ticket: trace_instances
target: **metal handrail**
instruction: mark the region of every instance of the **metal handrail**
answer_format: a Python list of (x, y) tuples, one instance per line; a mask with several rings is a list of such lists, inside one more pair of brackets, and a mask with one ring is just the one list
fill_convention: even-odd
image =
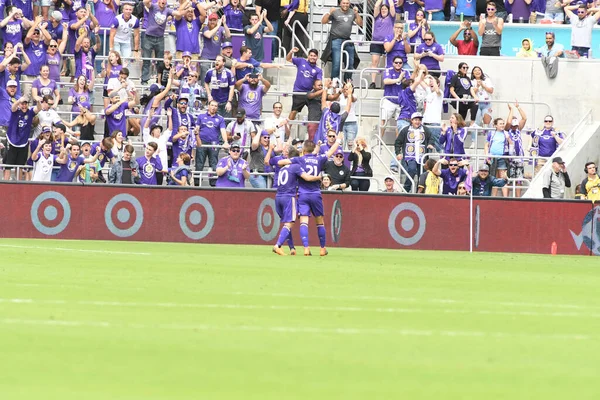
[[(413, 193), (416, 192), (416, 187), (414, 179), (409, 174), (403, 166), (401, 162), (398, 162), (399, 169), (400, 173), (394, 173), (374, 150), (370, 153), (375, 156), (378, 160), (384, 167), (387, 173), (394, 178), (394, 181), (401, 187), (404, 192), (406, 191), (401, 184), (400, 179), (401, 175), (398, 175), (398, 179), (396, 179), (396, 175), (401, 173), (403, 172), (412, 184), (412, 189)], [(384, 148), (392, 158), (396, 160), (396, 156), (388, 147), (383, 141), (383, 140), (378, 134), (372, 136), (371, 140), (375, 139), (377, 141), (377, 145), (380, 147), (380, 151)]]
[[(299, 20), (294, 20), (292, 26), (286, 25), (286, 28), (290, 31), (291, 37), (291, 46), (292, 48), (296, 47), (296, 40), (298, 40), (298, 44), (301, 50), (308, 56), (308, 50), (314, 48), (314, 42), (312, 38), (308, 32), (300, 22)], [(309, 41), (309, 49), (306, 49), (302, 43), (296, 35), (295, 32), (296, 27), (299, 27), (301, 31), (305, 34)]]
[[(533, 156), (513, 156), (507, 155), (475, 154), (459, 154), (436, 152), (432, 153), (427, 153), (422, 155), (420, 161), (421, 168), (419, 173), (423, 173), (423, 165), (426, 157), (430, 158), (431, 157), (441, 158), (444, 157), (460, 157), (464, 159), (475, 159), (476, 163), (475, 164), (478, 169), (480, 160), (495, 159), (514, 159), (526, 161), (531, 161), (533, 165), (536, 165), (537, 161), (542, 160), (548, 161), (551, 158), (547, 157)], [(524, 178), (519, 178), (519, 180), (526, 179)]]

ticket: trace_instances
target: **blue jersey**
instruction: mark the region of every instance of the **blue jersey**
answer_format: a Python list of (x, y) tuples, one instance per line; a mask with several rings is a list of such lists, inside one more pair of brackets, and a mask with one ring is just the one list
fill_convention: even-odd
[(301, 176), (306, 171), (298, 164), (291, 164), (280, 169), (277, 180), (277, 195), (296, 196), (298, 186)]
[[(317, 155), (309, 154), (291, 159), (292, 163), (300, 165), (309, 175), (316, 176), (320, 175), (323, 169), (325, 164), (328, 160), (326, 155), (322, 154)], [(299, 194), (314, 193), (320, 193), (320, 181), (308, 182), (301, 179), (299, 182)]]

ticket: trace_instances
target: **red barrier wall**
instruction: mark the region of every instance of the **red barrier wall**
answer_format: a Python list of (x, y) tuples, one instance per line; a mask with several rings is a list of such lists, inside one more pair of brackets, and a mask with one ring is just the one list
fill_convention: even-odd
[[(0, 236), (8, 238), (53, 238), (255, 244), (273, 244), (278, 234), (279, 220), (274, 211), (274, 193), (267, 191), (96, 186), (0, 183), (4, 206), (0, 221)], [(374, 194), (324, 193), (328, 246), (370, 248), (399, 248), (457, 250), (469, 250), (469, 200), (465, 198)], [(594, 208), (590, 202), (479, 199), (474, 201), (474, 250), (491, 251), (549, 253), (552, 242), (557, 242), (559, 254), (600, 254), (600, 206)], [(311, 245), (317, 246), (316, 228), (311, 227)], [(296, 226), (296, 244), (301, 245)]]

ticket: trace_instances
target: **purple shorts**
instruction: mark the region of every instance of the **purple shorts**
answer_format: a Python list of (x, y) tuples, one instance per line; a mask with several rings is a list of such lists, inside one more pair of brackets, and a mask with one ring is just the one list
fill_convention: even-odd
[(299, 208), (299, 212), (300, 216), (310, 216), (311, 214), (316, 217), (324, 216), (323, 203), (321, 193), (310, 193), (306, 194), (299, 194), (298, 201)]
[(296, 222), (297, 213), (296, 198), (292, 194), (287, 196), (276, 196), (275, 203), (276, 201), (276, 211), (280, 218), (282, 223)]

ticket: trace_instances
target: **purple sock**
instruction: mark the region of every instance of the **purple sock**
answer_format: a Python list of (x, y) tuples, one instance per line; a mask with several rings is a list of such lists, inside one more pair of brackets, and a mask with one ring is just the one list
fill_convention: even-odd
[(277, 246), (280, 247), (281, 247), (287, 238), (290, 233), (290, 231), (287, 226), (283, 226), (281, 229), (279, 237), (277, 241)]
[(302, 243), (305, 248), (308, 247), (309, 243), (308, 238), (309, 231), (308, 228), (308, 224), (304, 223), (301, 223), (300, 227), (300, 231), (301, 239)]
[(288, 245), (290, 249), (290, 250), (295, 248), (292, 235), (292, 231), (290, 229), (289, 232), (287, 239), (288, 241)]
[(320, 243), (321, 248), (325, 247), (326, 243), (326, 231), (324, 225), (317, 225), (317, 230)]

